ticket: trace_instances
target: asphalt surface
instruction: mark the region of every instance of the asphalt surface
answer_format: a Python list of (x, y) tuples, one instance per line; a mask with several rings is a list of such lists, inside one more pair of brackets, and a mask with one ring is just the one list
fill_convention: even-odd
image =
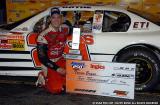
[(7, 84), (1, 83), (0, 86), (0, 105), (141, 105), (156, 105), (160, 104), (160, 93), (136, 93), (135, 95), (135, 99), (133, 100), (128, 99), (116, 98), (100, 96), (87, 95), (77, 94), (71, 94), (55, 95), (48, 93), (41, 88), (38, 88), (32, 85), (18, 84)]

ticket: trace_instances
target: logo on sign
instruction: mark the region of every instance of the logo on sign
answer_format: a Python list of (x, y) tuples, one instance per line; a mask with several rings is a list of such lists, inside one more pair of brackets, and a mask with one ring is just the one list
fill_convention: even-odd
[(77, 70), (81, 69), (85, 67), (85, 63), (73, 62), (71, 64), (73, 69), (76, 70)]
[(118, 90), (114, 90), (113, 93), (116, 93), (117, 96), (128, 96), (126, 95), (130, 92)]
[(91, 64), (90, 67), (91, 68), (95, 69), (104, 70), (105, 68), (105, 66), (98, 64)]

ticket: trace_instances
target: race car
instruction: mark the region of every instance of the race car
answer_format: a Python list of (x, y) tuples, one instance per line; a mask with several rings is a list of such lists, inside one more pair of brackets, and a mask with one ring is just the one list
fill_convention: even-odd
[[(66, 58), (75, 59), (94, 61), (119, 62), (132, 63), (136, 63), (136, 84), (135, 89), (139, 91), (146, 91), (151, 90), (156, 87), (159, 83), (160, 75), (160, 41), (159, 43), (160, 35), (160, 27), (157, 25), (131, 12), (121, 8), (112, 6), (100, 6), (78, 5), (70, 5), (66, 6), (59, 6), (60, 11), (63, 16), (64, 23), (69, 27), (70, 31), (68, 36), (64, 53), (66, 56)], [(1, 29), (0, 36), (0, 75), (21, 76), (36, 76), (41, 68), (41, 63), (38, 58), (37, 54), (36, 43), (37, 37), (50, 23), (50, 12), (52, 7), (48, 9), (28, 18), (15, 23), (0, 27), (5, 29), (5, 31)], [(72, 48), (72, 35), (74, 26), (80, 28), (81, 32), (79, 50), (74, 52), (71, 48)], [(71, 52), (78, 53), (70, 55)], [(127, 69), (123, 67), (119, 69)], [(10, 31), (6, 31), (7, 28)]]

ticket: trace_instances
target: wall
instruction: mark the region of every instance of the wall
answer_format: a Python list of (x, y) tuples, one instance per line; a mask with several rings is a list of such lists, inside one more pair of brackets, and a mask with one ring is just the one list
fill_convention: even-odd
[(151, 19), (152, 20), (156, 22), (160, 22), (160, 0), (8, 0), (6, 1), (7, 7), (7, 22), (9, 23), (17, 21), (32, 15), (49, 7), (57, 5), (74, 4), (85, 4), (100, 5), (104, 4), (109, 5), (117, 5), (121, 6), (125, 8), (125, 7), (129, 7), (129, 9), (140, 14), (145, 16), (146, 17)]

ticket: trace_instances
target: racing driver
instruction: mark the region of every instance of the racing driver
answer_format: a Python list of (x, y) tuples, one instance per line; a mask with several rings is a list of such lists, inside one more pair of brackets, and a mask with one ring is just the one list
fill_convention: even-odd
[(62, 16), (60, 10), (57, 8), (52, 8), (51, 11), (50, 16), (51, 14), (51, 22), (48, 28), (41, 32), (38, 37), (37, 40), (37, 45), (38, 55), (39, 59), (42, 64), (42, 70), (43, 71), (39, 72), (38, 79), (36, 83), (36, 85), (40, 84), (38, 85), (45, 87), (46, 90), (52, 93), (60, 93), (64, 90), (65, 84), (65, 76), (66, 72), (65, 67), (65, 60), (63, 57), (63, 52), (66, 40), (66, 36), (68, 35), (68, 27), (62, 24)]

